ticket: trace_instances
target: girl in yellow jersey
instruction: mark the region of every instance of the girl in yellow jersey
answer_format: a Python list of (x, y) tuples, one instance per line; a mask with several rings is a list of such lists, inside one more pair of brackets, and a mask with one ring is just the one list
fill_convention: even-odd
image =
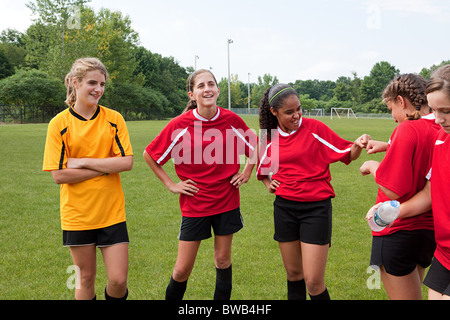
[(67, 96), (66, 103), (70, 107), (60, 113), (49, 123), (44, 155), (43, 171), (51, 172), (55, 182), (60, 185), (60, 204), (64, 246), (68, 246), (74, 263), (79, 271), (80, 286), (75, 290), (75, 299), (95, 299), (96, 255), (96, 246), (101, 249), (109, 282), (105, 289), (105, 298), (126, 299), (128, 294), (127, 285), (128, 263), (128, 237), (125, 212), (125, 202), (119, 172), (131, 170), (133, 163), (133, 155), (128, 132), (123, 117), (117, 112), (97, 104), (103, 94), (108, 71), (97, 58), (83, 58), (75, 61), (70, 72), (66, 77)]

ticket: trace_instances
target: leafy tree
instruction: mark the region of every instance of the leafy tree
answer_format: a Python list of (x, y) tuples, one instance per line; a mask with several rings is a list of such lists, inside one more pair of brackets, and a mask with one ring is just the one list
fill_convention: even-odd
[(334, 97), (339, 101), (348, 101), (352, 100), (352, 97), (351, 90), (353, 86), (352, 82), (350, 77), (346, 77), (342, 76), (337, 79), (336, 83), (336, 87), (334, 91)]
[(424, 77), (426, 79), (430, 79), (431, 75), (435, 70), (444, 65), (450, 64), (450, 60), (446, 60), (448, 61), (443, 61), (438, 65), (433, 65), (429, 68), (424, 68), (421, 70), (420, 75)]
[(134, 71), (134, 76), (140, 79), (144, 87), (149, 88), (161, 93), (166, 97), (169, 106), (165, 107), (164, 115), (169, 116), (174, 116), (179, 114), (185, 107), (188, 100), (186, 89), (186, 82), (188, 74), (185, 68), (181, 67), (177, 61), (172, 57), (163, 57), (159, 54), (150, 51), (143, 47), (136, 47), (133, 51), (137, 65)]
[(301, 103), (302, 109), (305, 111), (309, 111), (312, 109), (317, 109), (318, 107), (318, 101), (315, 99), (311, 99), (308, 94), (302, 94), (298, 96)]
[(258, 83), (252, 86), (251, 95), (251, 108), (259, 108), (259, 106), (260, 102), (263, 97), (266, 90), (270, 87), (278, 83), (279, 83), (279, 81), (277, 77), (269, 74), (264, 74), (264, 77), (258, 76)]
[(103, 63), (107, 66), (111, 79), (120, 82), (132, 82), (133, 74), (137, 65), (133, 55), (132, 49), (139, 43), (139, 36), (131, 27), (131, 19), (127, 16), (123, 16), (121, 12), (113, 12), (108, 9), (101, 9), (95, 18), (96, 22), (93, 32), (95, 36), (91, 39), (97, 43), (97, 52), (96, 56), (101, 59)]
[(13, 66), (11, 64), (8, 60), (6, 56), (3, 53), (1, 49), (0, 52), (0, 79), (2, 79), (11, 76), (14, 72)]
[(13, 44), (20, 47), (24, 47), (24, 38), (23, 40), (24, 35), (19, 31), (14, 29), (8, 28), (7, 29), (2, 31), (0, 34), (0, 42), (2, 43), (6, 43)]
[(353, 79), (343, 76), (339, 77), (336, 81), (336, 86), (334, 90), (334, 97), (339, 101), (350, 101), (354, 103), (359, 103), (359, 88), (361, 84), (361, 79), (357, 77), (356, 72), (353, 72)]
[[(76, 59), (85, 56), (91, 56), (100, 58), (107, 68), (113, 81), (124, 82), (132, 82), (134, 70), (136, 66), (132, 51), (139, 41), (138, 35), (131, 27), (131, 21), (128, 16), (124, 16), (119, 12), (114, 12), (108, 9), (102, 9), (96, 14), (92, 9), (83, 5), (89, 0), (72, 0), (68, 1), (58, 0), (35, 0), (35, 2), (27, 4), (38, 17), (34, 19), (34, 24), (28, 29), (25, 39), (27, 50), (27, 61), (33, 66), (45, 71), (53, 76), (63, 79)], [(72, 23), (74, 18), (77, 23)]]
[(298, 94), (307, 94), (311, 99), (320, 100), (328, 100), (332, 98), (334, 94), (334, 89), (337, 85), (332, 81), (321, 81), (316, 79), (314, 80), (296, 80), (295, 83), (291, 84)]
[(110, 86), (105, 91), (104, 103), (110, 107), (120, 112), (125, 118), (134, 120), (151, 119), (162, 119), (166, 113), (169, 103), (167, 99), (161, 93), (150, 88), (145, 88), (136, 84), (126, 83), (117, 83)]
[(61, 52), (63, 58), (65, 54), (65, 36), (66, 30), (69, 26), (69, 17), (74, 14), (75, 10), (73, 8), (81, 9), (87, 3), (91, 0), (35, 0), (34, 3), (30, 1), (25, 5), (38, 17), (33, 20), (37, 23), (40, 23), (44, 25), (50, 25), (55, 26), (55, 30), (59, 37), (61, 45)]
[(12, 68), (12, 71), (17, 68), (18, 69), (25, 67), (25, 59), (26, 53), (24, 39), (24, 34), (16, 30), (12, 29), (6, 29), (0, 33), (0, 51), (5, 57)]
[(21, 107), (19, 115), (11, 109), (10, 114), (14, 120), (25, 119), (30, 115), (32, 120), (37, 118), (36, 115), (40, 113), (43, 121), (47, 118), (53, 116), (61, 110), (62, 101), (65, 101), (65, 88), (63, 84), (60, 80), (51, 77), (44, 72), (37, 70), (32, 70), (28, 71), (20, 70), (11, 76), (0, 81), (0, 102), (9, 105)]
[(359, 89), (359, 93), (361, 102), (365, 103), (373, 99), (379, 99), (384, 89), (392, 80), (395, 76), (399, 74), (399, 70), (386, 61), (383, 61), (376, 63), (370, 72), (370, 75), (365, 77), (364, 78)]
[[(230, 88), (231, 108), (240, 108), (244, 106), (243, 93), (241, 89), (240, 82), (237, 75), (231, 74)], [(224, 108), (228, 108), (228, 79), (223, 77), (219, 83), (220, 93), (218, 100), (218, 105)]]

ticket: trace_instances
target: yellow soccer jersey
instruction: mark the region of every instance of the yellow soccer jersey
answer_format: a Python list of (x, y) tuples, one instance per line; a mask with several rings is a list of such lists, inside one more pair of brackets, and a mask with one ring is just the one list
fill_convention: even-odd
[[(44, 154), (43, 171), (49, 171), (65, 169), (68, 158), (102, 158), (131, 156), (133, 154), (128, 132), (123, 117), (117, 112), (99, 105), (92, 118), (88, 120), (80, 115), (71, 107), (63, 111), (50, 121), (48, 129)], [(100, 176), (77, 184), (61, 184), (60, 195), (61, 222), (63, 230), (88, 230), (102, 228), (126, 221), (125, 208), (125, 201), (119, 173)]]

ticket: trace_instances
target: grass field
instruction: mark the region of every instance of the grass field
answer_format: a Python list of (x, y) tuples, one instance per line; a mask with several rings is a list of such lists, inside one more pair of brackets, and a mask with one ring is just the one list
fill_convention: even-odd
[[(68, 288), (67, 282), (72, 274), (67, 272), (72, 263), (69, 250), (62, 247), (59, 212), (59, 187), (53, 181), (50, 174), (41, 171), (47, 124), (31, 124), (27, 125), (0, 125), (0, 204), (0, 299), (73, 299), (73, 290)], [(167, 121), (144, 121), (127, 123), (135, 156), (133, 171), (121, 174), (126, 200), (127, 220), (130, 237), (129, 299), (162, 299), (175, 262), (178, 242), (177, 237), (181, 218), (177, 196), (170, 193), (151, 172), (141, 156), (144, 148), (164, 127)], [(372, 177), (362, 177), (359, 171), (360, 165), (369, 158), (364, 152), (361, 158), (347, 166), (341, 163), (333, 164), (331, 168), (336, 197), (333, 201), (333, 235), (326, 273), (326, 282), (332, 299), (353, 300), (388, 299), (382, 284), (380, 289), (369, 289), (366, 282), (373, 275), (367, 272), (370, 257), (371, 235), (364, 217), (368, 209), (375, 201), (377, 189)], [(241, 188), (241, 209), (246, 227), (235, 235), (233, 246), (233, 288), (232, 299), (273, 300), (286, 299), (286, 278), (277, 244), (273, 239), (272, 201), (274, 196), (268, 193), (263, 185), (254, 178)], [(193, 272), (189, 280), (185, 299), (213, 299), (215, 273), (213, 255), (213, 239), (202, 242)], [(374, 139), (387, 141), (395, 126), (393, 120), (377, 119), (346, 119), (330, 121), (328, 117), (320, 119), (344, 138), (353, 141), (363, 133), (369, 133)], [(101, 256), (98, 253), (98, 272), (96, 290), (98, 297), (102, 300), (106, 277)], [(258, 128), (258, 119), (255, 115), (242, 117), (251, 128)], [(175, 179), (173, 167), (170, 161), (164, 169)], [(383, 155), (377, 155), (370, 158), (380, 160)]]

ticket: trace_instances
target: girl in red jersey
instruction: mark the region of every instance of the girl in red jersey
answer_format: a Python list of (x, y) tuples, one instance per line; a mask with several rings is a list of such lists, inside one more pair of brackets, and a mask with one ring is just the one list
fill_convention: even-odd
[[(256, 161), (249, 161), (252, 154), (256, 159), (257, 137), (237, 115), (216, 105), (219, 89), (214, 75), (209, 70), (198, 70), (188, 78), (187, 89), (190, 100), (183, 114), (171, 120), (161, 133), (146, 147), (144, 154), (145, 160), (156, 175), (170, 191), (180, 195), (180, 204), (182, 216), (179, 239), (178, 257), (166, 293), (166, 300), (182, 299), (186, 289), (187, 281), (192, 270), (201, 241), (211, 237), (211, 227), (215, 235), (214, 250), (216, 273), (216, 285), (214, 299), (221, 300), (230, 300), (232, 284), (231, 251), (233, 234), (243, 227), (242, 217), (240, 212), (239, 187), (248, 181)], [(171, 180), (162, 167), (170, 158), (174, 159), (176, 172), (181, 181), (177, 183)], [(239, 155), (244, 153), (249, 159), (242, 173), (239, 173), (240, 166)]]
[[(429, 288), (428, 297), (431, 300), (450, 300), (450, 210), (448, 204), (450, 196), (450, 185), (447, 180), (450, 174), (449, 160), (450, 156), (450, 64), (442, 67), (432, 74), (432, 78), (426, 87), (426, 92), (429, 105), (432, 109), (436, 118), (436, 123), (441, 126), (441, 130), (437, 133), (434, 145), (434, 151), (432, 157), (432, 168), (427, 176), (429, 180), (424, 189), (419, 192), (411, 199), (401, 204), (399, 217), (404, 218), (413, 217), (432, 208), (436, 243), (436, 248), (431, 266), (423, 283)], [(369, 211), (368, 215), (371, 215), (376, 206)]]
[[(392, 134), (385, 156), (381, 163), (374, 161), (368, 161), (363, 164), (361, 171), (363, 175), (372, 174), (379, 187), (377, 199), (377, 203), (392, 200), (397, 200), (401, 203), (409, 199), (426, 185), (425, 175), (429, 170), (429, 160), (432, 152), (435, 136), (439, 128), (430, 112), (425, 93), (426, 81), (420, 76), (413, 74), (404, 74), (396, 77), (385, 89), (383, 93), (383, 100), (391, 111), (395, 121), (400, 123)], [(399, 218), (390, 227), (378, 232), (372, 232), (373, 239), (370, 265), (380, 270), (381, 277), (390, 299), (422, 299), (421, 286), (425, 270), (430, 265), (435, 247), (432, 212), (429, 211), (421, 215), (406, 219)], [(368, 149), (375, 153), (371, 149), (376, 142), (372, 141), (368, 144)]]
[(331, 163), (339, 161), (348, 164), (359, 157), (360, 153), (371, 138), (365, 134), (352, 143), (341, 138), (324, 124), (314, 119), (302, 118), (302, 109), (297, 93), (294, 89), (284, 84), (277, 84), (267, 90), (260, 104), (260, 128), (267, 131), (267, 145), (261, 147), (261, 156), (257, 171), (258, 180), (262, 180), (270, 193), (275, 193), (274, 210), (275, 240), (279, 242), (279, 246), (287, 275), (288, 299), (306, 299), (306, 288), (311, 299), (326, 300), (330, 299), (325, 283), (325, 270), (329, 247), (331, 243), (331, 217), (332, 209), (331, 200), (335, 195), (330, 182), (331, 178), (329, 167)]

